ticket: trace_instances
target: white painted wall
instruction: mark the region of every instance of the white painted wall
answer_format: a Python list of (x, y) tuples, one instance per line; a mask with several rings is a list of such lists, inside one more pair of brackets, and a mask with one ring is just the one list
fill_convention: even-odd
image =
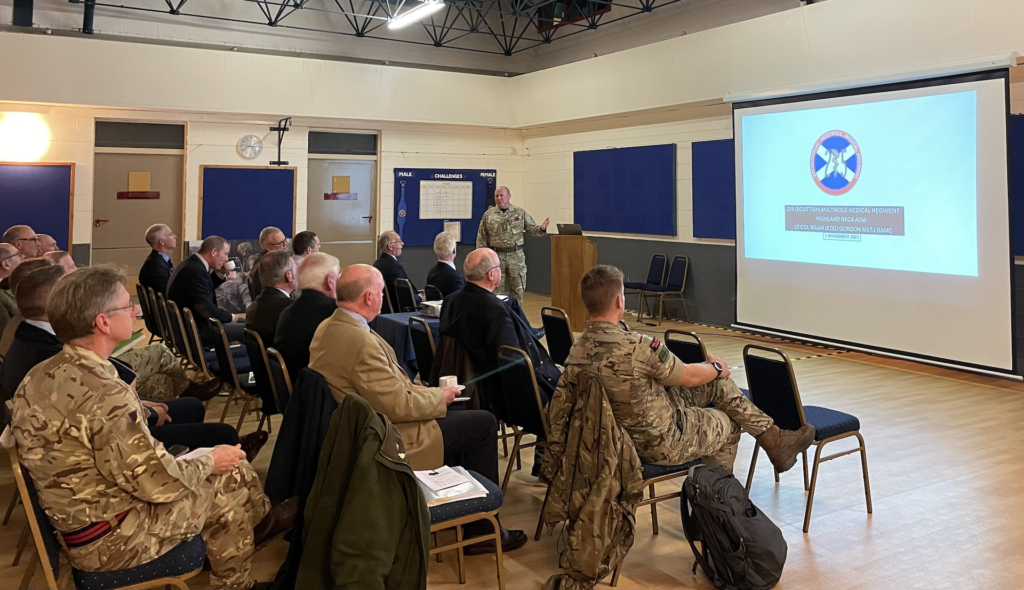
[[(526, 153), (523, 177), (524, 192), (519, 204), (528, 210), (538, 222), (547, 216), (551, 218), (549, 232), (554, 233), (557, 223), (573, 223), (574, 202), (573, 195), (573, 152), (600, 149), (645, 146), (671, 143), (677, 145), (676, 202), (677, 235), (671, 238), (657, 238), (648, 235), (597, 233), (602, 236), (689, 242), (694, 241), (692, 227), (692, 173), (691, 144), (695, 141), (719, 140), (732, 138), (731, 117), (717, 117), (700, 120), (528, 139), (524, 143)], [(718, 239), (712, 243), (724, 243)]]

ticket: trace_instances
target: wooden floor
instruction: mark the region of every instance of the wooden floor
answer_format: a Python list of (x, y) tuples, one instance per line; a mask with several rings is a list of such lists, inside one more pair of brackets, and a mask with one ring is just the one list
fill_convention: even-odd
[[(773, 343), (797, 360), (794, 365), (804, 403), (829, 407), (859, 416), (867, 446), (875, 514), (866, 514), (859, 462), (854, 454), (826, 463), (821, 469), (809, 534), (801, 533), (805, 496), (799, 464), (775, 485), (767, 459), (762, 455), (750, 498), (781, 527), (789, 544), (789, 557), (779, 588), (932, 588), (936, 587), (1017, 588), (1024, 584), (1024, 384), (851, 352), (804, 359), (831, 351), (717, 329), (666, 321), (659, 327), (640, 325), (641, 331), (657, 336), (669, 328), (683, 328), (700, 333), (710, 351), (738, 367), (743, 345), (755, 341)], [(636, 541), (625, 562), (619, 588), (713, 588), (703, 576), (691, 574), (693, 560), (679, 523), (678, 504), (671, 501), (659, 504), (660, 535), (652, 535), (649, 508), (638, 512)], [(525, 547), (505, 556), (506, 588), (537, 588), (558, 569), (557, 535), (547, 534), (537, 543), (532, 538), (545, 488), (528, 474), (533, 452), (526, 452), (523, 471), (515, 471), (500, 515), (506, 528), (526, 529), (532, 537)], [(440, 564), (431, 559), (428, 585), (432, 588), (495, 588), (494, 556), (468, 556), (468, 584), (460, 586), (452, 552)], [(18, 567), (9, 566), (25, 519), (19, 508), (8, 527), (0, 527), (0, 588), (16, 588), (34, 552), (29, 548)], [(271, 580), (286, 552), (287, 545), (278, 539), (260, 552), (253, 569), (257, 580)], [(744, 435), (734, 471), (745, 482), (753, 441)], [(533, 325), (540, 325), (539, 311), (549, 298), (528, 294), (525, 308)], [(5, 506), (14, 490), (5, 460), (0, 475), (0, 502)], [(267, 472), (274, 436), (254, 464), (261, 475)], [(207, 413), (211, 420), (219, 418), (223, 401), (215, 399)], [(189, 582), (192, 588), (208, 587), (207, 572)], [(746, 383), (742, 368), (732, 374), (741, 387)], [(42, 576), (37, 574), (31, 588), (45, 588)], [(251, 432), (256, 426), (254, 418), (247, 421), (242, 432)], [(670, 481), (658, 487), (675, 488), (680, 483)], [(634, 315), (626, 320), (637, 327)]]

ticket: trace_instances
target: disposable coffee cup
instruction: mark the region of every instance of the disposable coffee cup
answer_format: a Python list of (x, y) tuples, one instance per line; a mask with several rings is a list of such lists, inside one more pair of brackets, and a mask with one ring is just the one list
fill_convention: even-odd
[(458, 381), (457, 376), (443, 376), (439, 378), (439, 383), (441, 387), (454, 387), (458, 385)]
[(227, 260), (223, 267), (223, 270), (225, 273), (233, 271), (236, 267), (235, 262), (231, 260)]

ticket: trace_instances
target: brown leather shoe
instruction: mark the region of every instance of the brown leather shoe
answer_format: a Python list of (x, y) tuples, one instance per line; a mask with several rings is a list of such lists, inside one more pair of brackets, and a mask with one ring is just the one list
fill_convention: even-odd
[(806, 424), (796, 431), (782, 430), (773, 425), (759, 436), (755, 438), (765, 451), (776, 469), (780, 473), (787, 471), (795, 465), (797, 456), (809, 447), (813, 442), (815, 435), (815, 429), (811, 424)]
[(298, 503), (298, 497), (293, 497), (274, 506), (267, 514), (253, 529), (254, 539), (254, 545), (258, 548), (275, 537), (284, 533), (291, 529), (297, 513)]
[(216, 378), (201, 382), (193, 382), (181, 393), (179, 397), (193, 397), (205, 402), (213, 398), (220, 392), (222, 384), (221, 379)]
[(240, 437), (239, 442), (240, 447), (246, 454), (246, 458), (250, 463), (255, 459), (259, 452), (268, 441), (269, 435), (266, 431), (260, 430)]
[[(528, 538), (525, 532), (521, 530), (508, 530), (501, 527), (502, 552), (509, 552), (521, 547), (527, 542)], [(486, 554), (495, 552), (495, 545), (493, 539), (473, 545), (469, 545), (464, 548), (465, 555), (475, 555)]]

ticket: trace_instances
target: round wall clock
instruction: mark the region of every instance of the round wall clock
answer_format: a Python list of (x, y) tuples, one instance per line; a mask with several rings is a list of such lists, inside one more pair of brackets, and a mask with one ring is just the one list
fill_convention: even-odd
[(244, 157), (248, 159), (254, 159), (262, 152), (263, 146), (263, 142), (258, 136), (252, 135), (248, 135), (239, 139), (237, 146), (238, 152)]

